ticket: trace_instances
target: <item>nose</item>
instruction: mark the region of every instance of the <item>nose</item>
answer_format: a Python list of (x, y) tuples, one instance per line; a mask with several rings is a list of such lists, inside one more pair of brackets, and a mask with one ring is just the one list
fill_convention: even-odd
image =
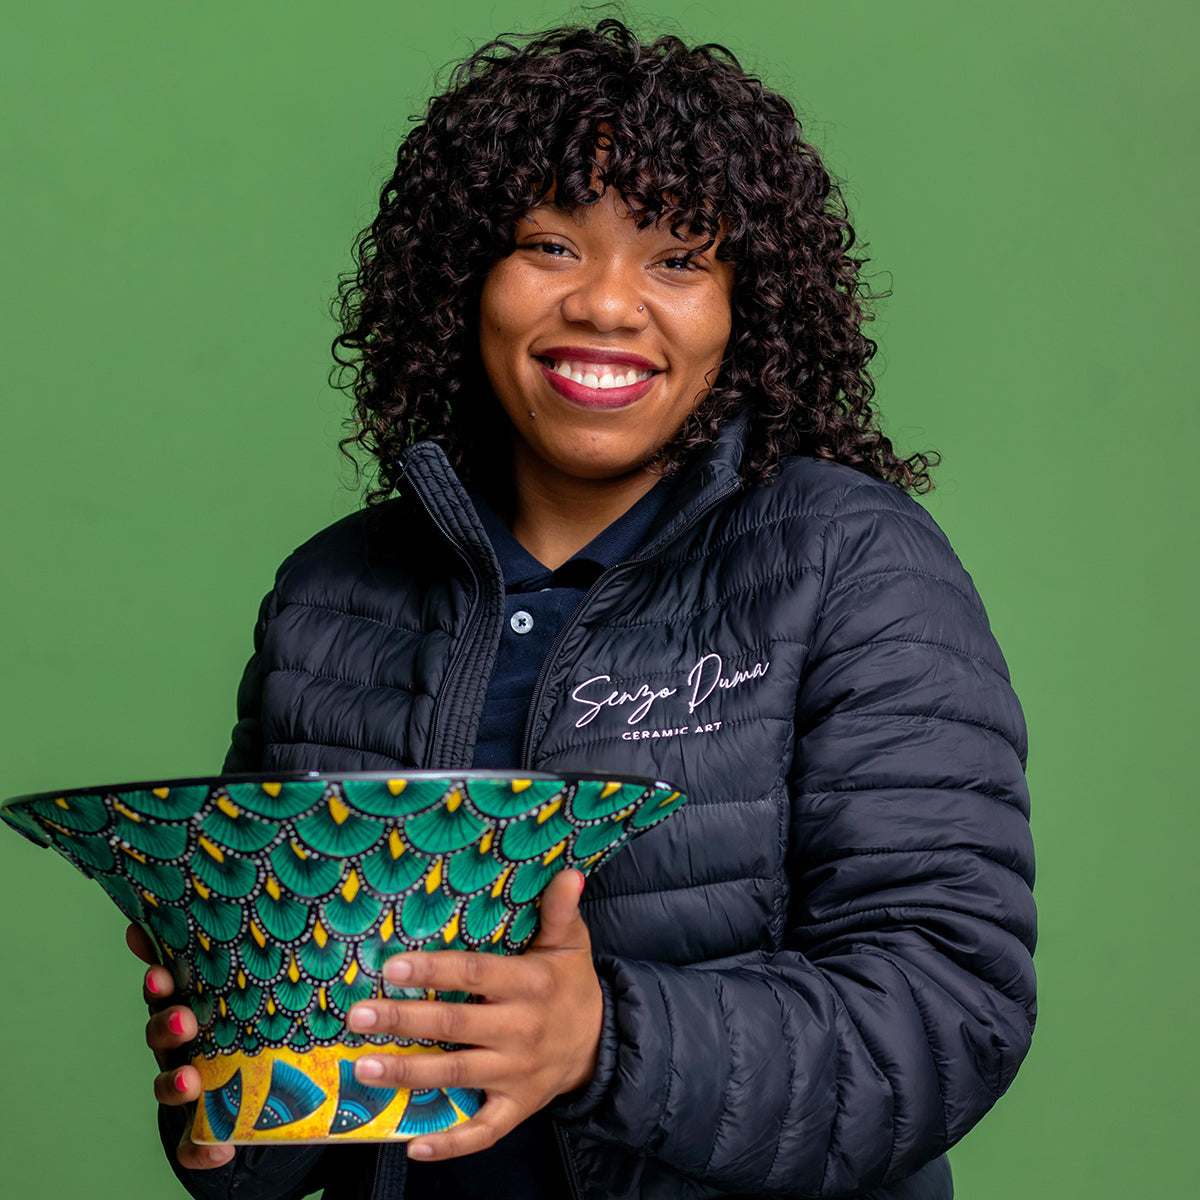
[(650, 317), (642, 294), (640, 274), (635, 267), (617, 262), (592, 264), (572, 278), (572, 285), (562, 299), (561, 309), (564, 319), (573, 324), (587, 324), (600, 333), (622, 330), (636, 331), (644, 328)]

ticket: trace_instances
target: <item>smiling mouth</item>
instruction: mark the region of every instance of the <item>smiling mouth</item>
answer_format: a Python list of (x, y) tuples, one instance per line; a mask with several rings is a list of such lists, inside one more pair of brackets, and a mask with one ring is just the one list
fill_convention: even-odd
[(603, 363), (585, 359), (534, 356), (549, 387), (572, 405), (585, 409), (614, 411), (636, 403), (654, 388), (656, 379), (663, 371), (650, 367), (644, 367), (625, 361)]
[(616, 363), (599, 363), (582, 360), (539, 357), (538, 361), (552, 374), (560, 378), (569, 380), (586, 388), (597, 390), (606, 390), (626, 388), (651, 380), (658, 372), (652, 369), (641, 369), (630, 364)]

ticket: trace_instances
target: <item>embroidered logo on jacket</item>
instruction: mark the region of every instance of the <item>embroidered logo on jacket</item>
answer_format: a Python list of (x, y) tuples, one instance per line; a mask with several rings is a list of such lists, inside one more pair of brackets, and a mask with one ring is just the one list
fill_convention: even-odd
[(766, 675), (770, 665), (769, 660), (756, 662), (748, 667), (727, 671), (721, 656), (714, 652), (702, 656), (690, 669), (679, 685), (654, 687), (644, 682), (632, 689), (611, 687), (611, 675), (596, 675), (572, 688), (570, 698), (584, 709), (575, 722), (576, 729), (589, 725), (606, 708), (628, 710), (624, 720), (628, 726), (639, 725), (650, 716), (656, 704), (681, 694), (686, 703), (687, 716), (694, 719), (667, 729), (629, 731), (621, 735), (624, 740), (637, 740), (643, 737), (679, 736), (683, 734), (712, 732), (720, 728), (721, 720), (705, 720), (694, 715), (717, 693), (737, 688)]

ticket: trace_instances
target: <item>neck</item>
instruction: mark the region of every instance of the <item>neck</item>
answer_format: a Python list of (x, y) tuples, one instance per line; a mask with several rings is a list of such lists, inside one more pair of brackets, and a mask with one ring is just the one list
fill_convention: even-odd
[(616, 479), (587, 480), (524, 470), (514, 463), (513, 506), (510, 516), (510, 528), (522, 546), (549, 569), (557, 569), (627, 511), (659, 481), (659, 476), (645, 469)]

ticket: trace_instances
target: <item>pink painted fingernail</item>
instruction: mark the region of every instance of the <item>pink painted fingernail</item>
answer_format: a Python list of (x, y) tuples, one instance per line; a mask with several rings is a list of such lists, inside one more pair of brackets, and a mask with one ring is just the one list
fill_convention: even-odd
[(173, 1085), (176, 1091), (182, 1093), (187, 1090), (187, 1083), (184, 1073), (181, 1069), (175, 1075), (173, 1079)]
[(416, 1159), (427, 1159), (432, 1157), (434, 1152), (433, 1148), (428, 1144), (417, 1142), (409, 1143), (408, 1152), (408, 1157)]
[(156, 995), (160, 994), (161, 989), (157, 983), (152, 971), (148, 971), (145, 980), (145, 984), (146, 990), (152, 994)]
[(361, 1058), (356, 1061), (354, 1068), (356, 1077), (362, 1080), (381, 1078), (383, 1072), (383, 1065), (378, 1060), (371, 1058)]
[(171, 1013), (168, 1019), (167, 1024), (170, 1031), (178, 1036), (184, 1034), (184, 1026), (181, 1012), (176, 1011)]
[(582, 897), (586, 884), (586, 878), (580, 871), (579, 876), (578, 894)]
[(399, 983), (409, 980), (413, 973), (412, 963), (401, 957), (395, 957), (388, 960), (384, 966), (384, 973), (391, 982)]

